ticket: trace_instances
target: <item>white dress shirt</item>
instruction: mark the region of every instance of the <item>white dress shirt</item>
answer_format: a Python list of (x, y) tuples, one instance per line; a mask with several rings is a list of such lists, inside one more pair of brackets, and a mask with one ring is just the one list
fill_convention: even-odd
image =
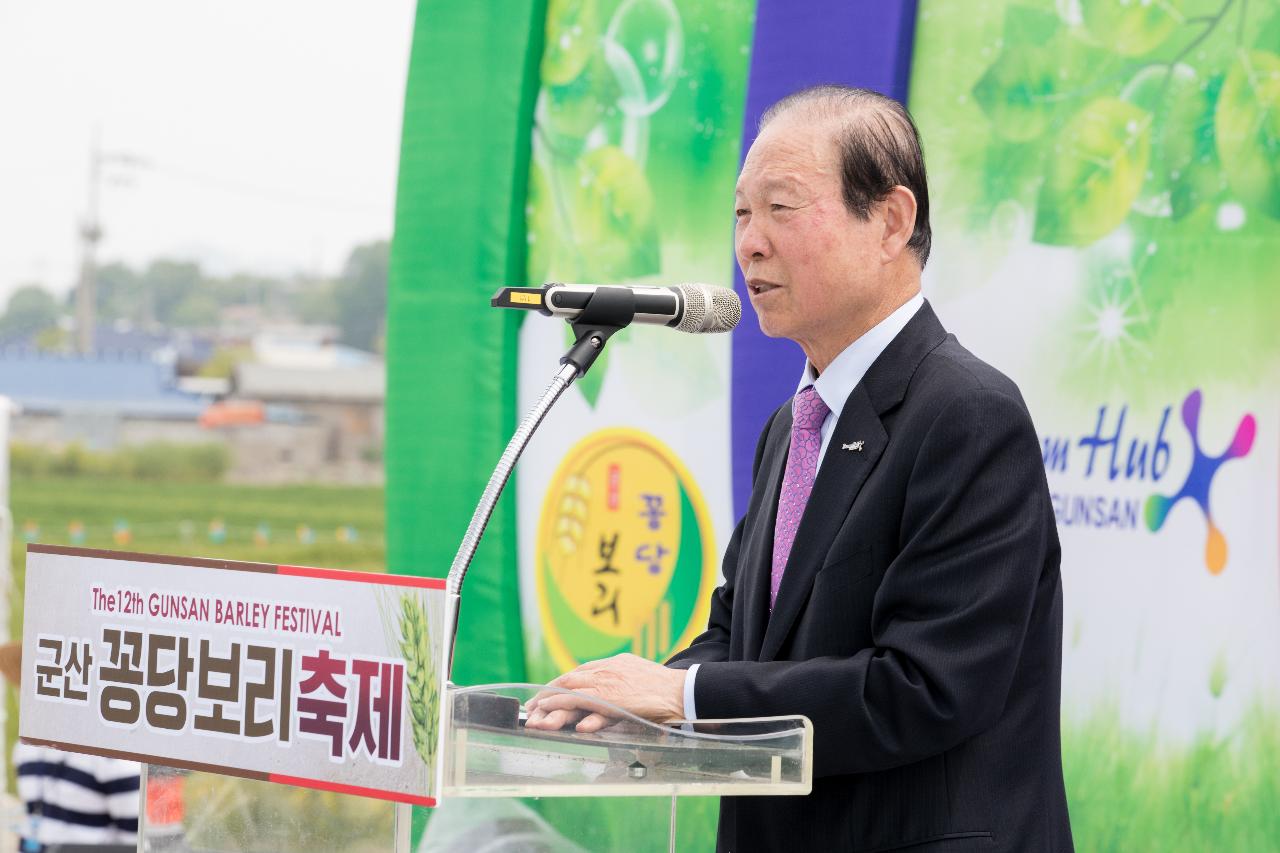
[[(847, 399), (865, 375), (869, 368), (907, 324), (925, 302), (922, 293), (918, 293), (843, 350), (819, 377), (807, 359), (796, 393), (812, 385), (830, 410), (821, 427), (822, 444), (819, 459), (819, 468), (824, 457), (833, 431)], [(685, 720), (696, 720), (696, 714), (694, 685), (699, 663), (689, 667), (683, 693)]]

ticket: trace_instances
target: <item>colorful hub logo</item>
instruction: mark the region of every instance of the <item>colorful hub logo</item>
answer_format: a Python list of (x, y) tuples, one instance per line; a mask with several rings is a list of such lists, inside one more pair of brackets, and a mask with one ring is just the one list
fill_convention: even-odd
[(1163, 525), (1173, 507), (1185, 497), (1193, 500), (1204, 514), (1208, 528), (1205, 556), (1206, 567), (1213, 574), (1221, 573), (1227, 562), (1227, 544), (1224, 534), (1214, 523), (1209, 501), (1211, 483), (1219, 468), (1227, 461), (1246, 456), (1250, 451), (1256, 435), (1256, 420), (1252, 414), (1246, 414), (1238, 424), (1233, 441), (1223, 453), (1215, 457), (1207, 456), (1201, 448), (1198, 436), (1198, 428), (1202, 397), (1200, 389), (1196, 389), (1189, 394), (1182, 404), (1182, 419), (1190, 435), (1194, 456), (1192, 466), (1181, 489), (1174, 496), (1152, 495), (1146, 500), (1144, 515), (1148, 528), (1153, 532), (1158, 531)]
[(692, 476), (670, 449), (649, 434), (630, 429), (606, 429), (588, 436), (569, 451), (546, 491), (538, 528), (536, 588), (543, 629), (552, 658), (562, 671), (586, 661), (627, 651), (659, 662), (689, 643), (705, 626), (710, 594), (717, 578), (717, 555), (709, 513)]

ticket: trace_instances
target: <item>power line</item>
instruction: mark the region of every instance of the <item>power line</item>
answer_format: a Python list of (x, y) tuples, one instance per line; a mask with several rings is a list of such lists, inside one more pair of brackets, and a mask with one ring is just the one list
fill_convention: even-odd
[(287, 203), (309, 206), (323, 206), (347, 210), (386, 211), (391, 206), (338, 198), (300, 193), (289, 190), (206, 173), (171, 164), (163, 164), (150, 161), (144, 165), (149, 171), (165, 176), (229, 192), (269, 199)]

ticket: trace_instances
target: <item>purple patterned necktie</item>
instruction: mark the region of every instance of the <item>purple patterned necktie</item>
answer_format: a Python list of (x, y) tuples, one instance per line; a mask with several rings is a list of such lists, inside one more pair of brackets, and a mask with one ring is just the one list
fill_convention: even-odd
[(793, 404), (793, 424), (789, 449), (775, 525), (770, 586), (770, 613), (776, 600), (780, 584), (804, 510), (814, 485), (822, 443), (821, 428), (830, 410), (812, 385), (796, 393)]

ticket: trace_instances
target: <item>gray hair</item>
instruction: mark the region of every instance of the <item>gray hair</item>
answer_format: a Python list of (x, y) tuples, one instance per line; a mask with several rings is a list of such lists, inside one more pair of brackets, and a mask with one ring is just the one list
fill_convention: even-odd
[(909, 113), (901, 103), (873, 90), (829, 84), (802, 89), (783, 98), (768, 108), (760, 118), (759, 131), (784, 114), (800, 111), (813, 118), (840, 121), (841, 127), (835, 140), (838, 148), (843, 198), (848, 210), (862, 220), (869, 218), (872, 206), (886, 198), (895, 186), (904, 186), (914, 194), (917, 206), (914, 230), (907, 245), (923, 268), (930, 254), (931, 236), (926, 168), (918, 131)]

